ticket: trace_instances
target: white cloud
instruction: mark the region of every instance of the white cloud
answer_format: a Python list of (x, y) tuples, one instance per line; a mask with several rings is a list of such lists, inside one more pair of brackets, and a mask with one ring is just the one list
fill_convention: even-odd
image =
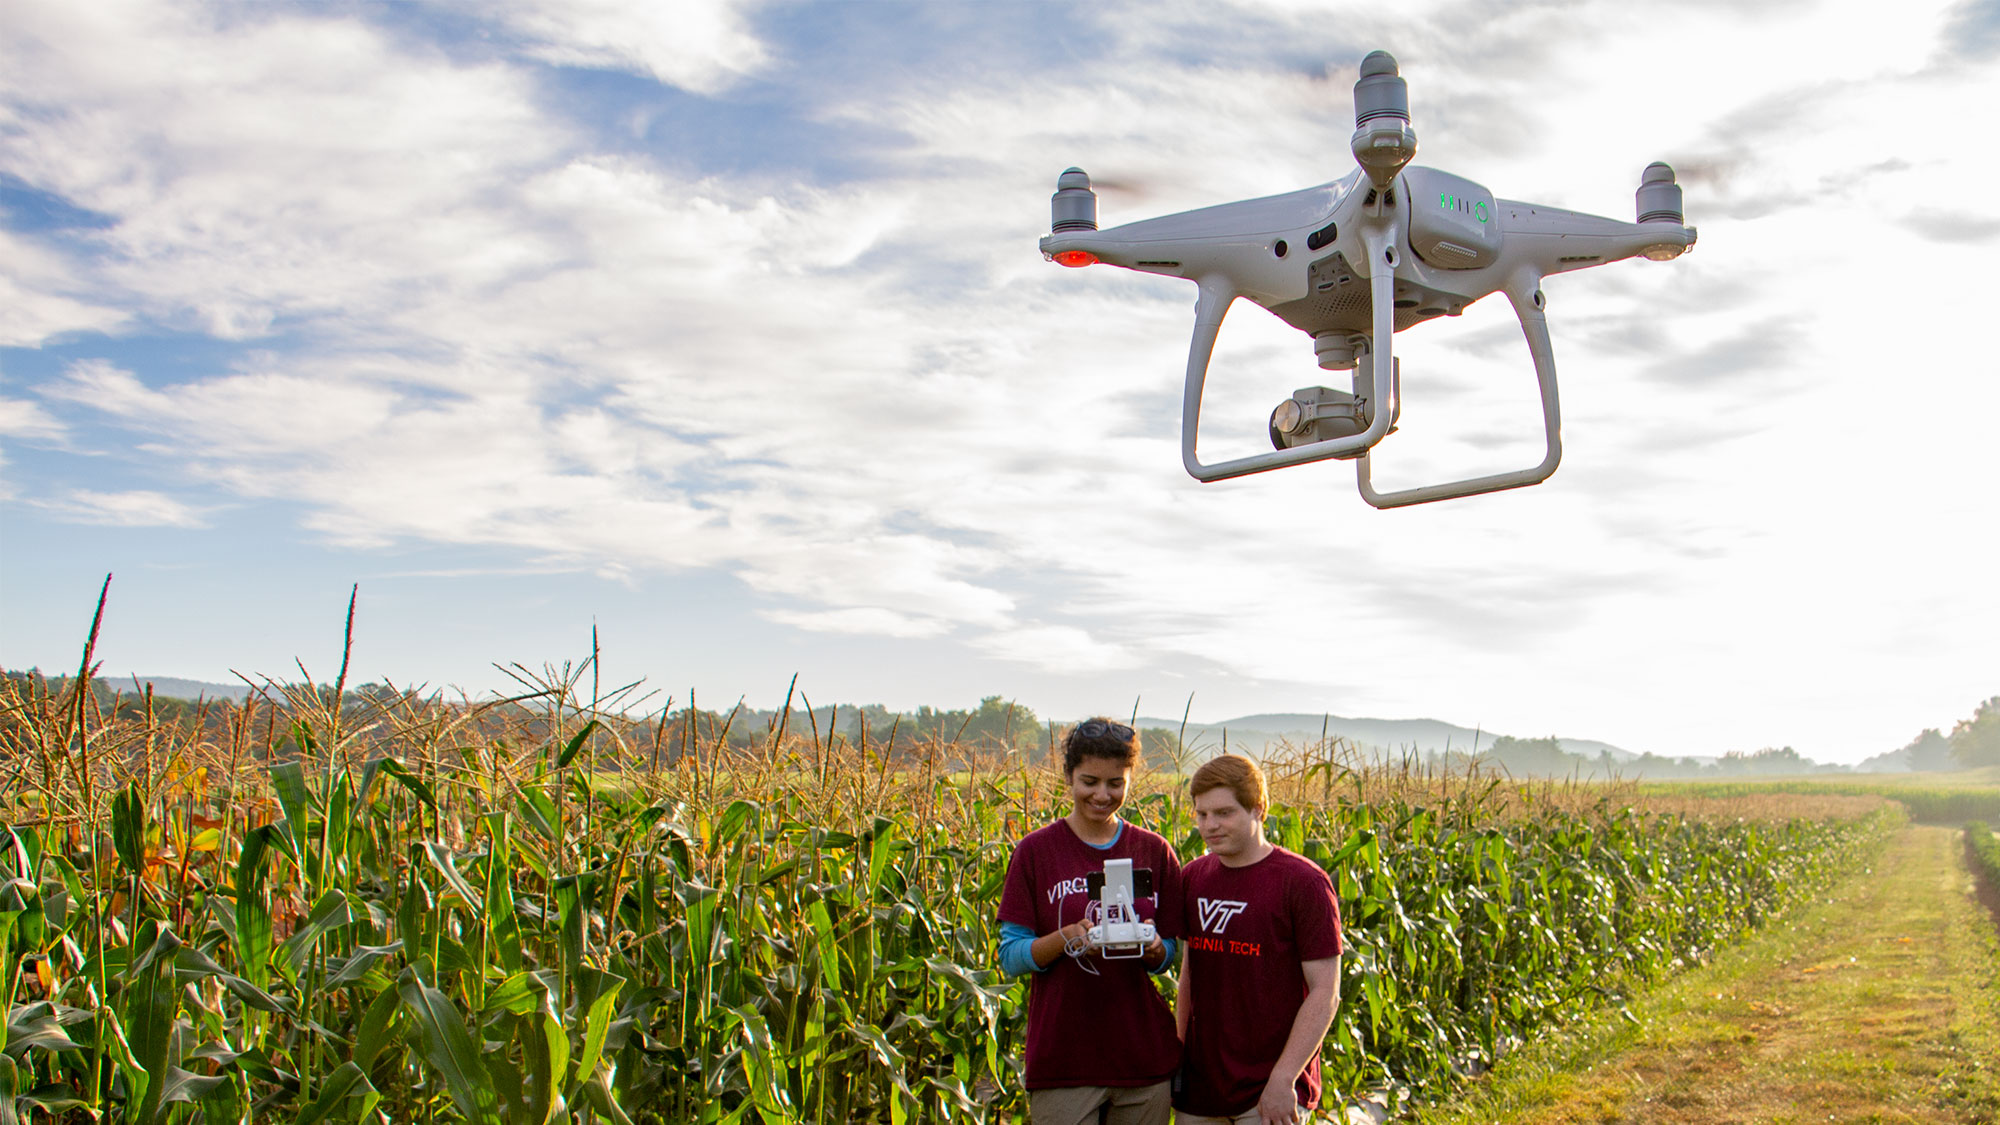
[(89, 490), (70, 490), (61, 497), (29, 500), (33, 506), (69, 522), (124, 527), (166, 527), (199, 528), (207, 525), (202, 512), (163, 493), (147, 490), (108, 492)]
[(530, 55), (561, 65), (633, 71), (699, 93), (716, 93), (770, 65), (770, 52), (746, 25), (746, 16), (758, 5), (740, 0), (678, 0), (669, 4), (633, 4), (615, 0), (558, 0), (549, 4), (513, 0), (504, 4), (465, 5), (466, 10), (499, 18), (514, 32), (528, 39)]
[(33, 441), (56, 441), (65, 437), (68, 431), (64, 424), (32, 401), (4, 398), (0, 398), (0, 435)]
[(809, 631), (848, 634), (861, 634), (905, 638), (927, 638), (939, 636), (950, 629), (948, 623), (933, 619), (919, 619), (886, 607), (872, 606), (829, 611), (805, 612), (770, 610), (763, 613), (767, 619)]
[(1101, 642), (1085, 630), (1070, 626), (1031, 626), (991, 633), (977, 641), (977, 647), (1001, 658), (1039, 667), (1058, 667), (1077, 674), (1134, 667), (1142, 662), (1136, 654), (1120, 646)]
[(77, 281), (76, 273), (60, 255), (6, 230), (0, 230), (0, 347), (28, 347), (64, 333), (113, 330), (127, 320), (128, 314), (100, 303)]

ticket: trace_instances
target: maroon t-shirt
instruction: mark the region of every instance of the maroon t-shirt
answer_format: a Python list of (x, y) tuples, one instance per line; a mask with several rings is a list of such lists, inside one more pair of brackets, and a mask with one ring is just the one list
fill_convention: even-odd
[[(1338, 906), (1328, 876), (1311, 861), (1276, 846), (1266, 858), (1244, 867), (1228, 867), (1211, 854), (1192, 860), (1183, 873), (1184, 929), (1191, 985), (1189, 1017), (1181, 1081), (1173, 1103), (1187, 1113), (1227, 1117), (1255, 1108), (1308, 991), (1301, 963), (1338, 956), (1342, 951)], [(1319, 1055), (1314, 1052), (1294, 1087), (1301, 1108), (1316, 1107), (1321, 1087)]]
[[(1065, 953), (1031, 979), (1026, 1047), (1026, 1086), (1031, 1089), (1083, 1086), (1128, 1087), (1148, 1085), (1170, 1079), (1180, 1059), (1180, 1049), (1172, 1011), (1139, 958), (1108, 960), (1092, 952), (1083, 958), (1096, 974)], [(1134, 904), (1140, 920), (1153, 922), (1163, 938), (1180, 936), (1180, 867), (1171, 846), (1157, 834), (1126, 822), (1110, 848), (1096, 849), (1080, 839), (1063, 819), (1023, 837), (1012, 854), (999, 910), (1000, 921), (1028, 926), (1038, 937), (1083, 918), (1091, 898), (1086, 889), (1086, 875), (1102, 871), (1106, 860), (1130, 858), (1135, 869), (1151, 869), (1154, 893)]]

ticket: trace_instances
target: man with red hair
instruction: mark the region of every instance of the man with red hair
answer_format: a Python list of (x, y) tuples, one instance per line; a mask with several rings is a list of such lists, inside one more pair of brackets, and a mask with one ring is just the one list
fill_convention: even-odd
[(1184, 936), (1187, 952), (1180, 976), (1176, 1018), (1184, 1045), (1182, 1070), (1174, 1098), (1179, 1125), (1300, 1125), (1311, 1120), (1321, 1093), (1319, 1051), (1339, 1002), (1341, 943), (1339, 909), (1328, 877), (1315, 863), (1264, 840), (1267, 784), (1256, 762), (1239, 755), (1221, 755), (1198, 768), (1190, 785), (1198, 827), (1209, 850), (1183, 868)]

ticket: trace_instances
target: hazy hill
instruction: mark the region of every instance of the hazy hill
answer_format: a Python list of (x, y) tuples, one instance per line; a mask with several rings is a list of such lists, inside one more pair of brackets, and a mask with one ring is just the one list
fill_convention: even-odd
[[(1392, 756), (1407, 752), (1438, 754), (1448, 750), (1464, 753), (1491, 747), (1499, 732), (1476, 730), (1433, 719), (1377, 719), (1302, 713), (1268, 713), (1243, 716), (1215, 723), (1187, 725), (1186, 742), (1203, 753), (1221, 751), (1225, 732), (1229, 746), (1261, 751), (1278, 743), (1307, 744), (1320, 738), (1323, 728), (1328, 736), (1345, 738), (1372, 754)], [(243, 700), (252, 690), (243, 683), (216, 683), (169, 676), (136, 676), (137, 684), (152, 683), (156, 695), (191, 700), (198, 698)], [(1620, 763), (1637, 758), (1636, 754), (1597, 740), (1558, 738), (1562, 750), (1592, 759), (1607, 750)], [(1179, 730), (1179, 718), (1139, 717), (1138, 726)], [(104, 684), (122, 692), (135, 693), (134, 677), (99, 677)]]
[[(1229, 748), (1246, 747), (1255, 751), (1284, 741), (1296, 745), (1315, 741), (1323, 735), (1345, 738), (1371, 754), (1392, 756), (1407, 752), (1437, 754), (1449, 751), (1468, 753), (1489, 748), (1499, 732), (1476, 730), (1433, 719), (1377, 719), (1298, 713), (1248, 715), (1216, 723), (1187, 725), (1186, 742), (1201, 751), (1222, 750), (1225, 731)], [(1630, 761), (1639, 755), (1598, 740), (1558, 738), (1559, 746), (1566, 752), (1592, 758), (1607, 750), (1615, 761)], [(1179, 731), (1179, 718), (1140, 717), (1139, 726)]]
[(226, 699), (239, 703), (250, 694), (251, 689), (240, 681), (233, 684), (210, 683), (173, 677), (140, 675), (121, 678), (100, 676), (100, 681), (115, 690), (131, 694), (142, 692), (144, 684), (151, 683), (155, 695), (190, 700), (201, 698), (212, 699)]

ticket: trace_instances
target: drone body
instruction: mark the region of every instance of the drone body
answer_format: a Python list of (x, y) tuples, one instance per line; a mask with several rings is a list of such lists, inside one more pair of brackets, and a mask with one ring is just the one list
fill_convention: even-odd
[[(1182, 455), (1188, 473), (1206, 482), (1327, 458), (1354, 459), (1361, 495), (1377, 508), (1395, 507), (1536, 484), (1553, 473), (1560, 459), (1560, 414), (1541, 278), (1636, 256), (1668, 261), (1694, 245), (1696, 232), (1682, 224), (1681, 191), (1665, 163), (1646, 168), (1637, 193), (1637, 223), (1493, 197), (1483, 186), (1446, 172), (1410, 164), (1416, 149), (1404, 84), (1390, 55), (1377, 50), (1362, 61), (1351, 147), (1360, 167), (1341, 180), (1286, 194), (1205, 208), (1099, 231), (1088, 176), (1074, 167), (1062, 173), (1052, 204), (1052, 233), (1039, 243), (1045, 256), (1065, 266), (1105, 264), (1192, 280), (1200, 287), (1183, 400)], [(1471, 302), (1505, 292), (1522, 325), (1541, 391), (1546, 451), (1541, 463), (1524, 470), (1386, 493), (1371, 486), (1369, 452), (1394, 427), (1401, 409), (1393, 333), (1436, 318), (1459, 315)], [(1353, 371), (1352, 390), (1306, 387), (1278, 405), (1269, 422), (1274, 451), (1206, 465), (1195, 454), (1203, 386), (1223, 316), (1238, 297), (1250, 299), (1311, 337), (1320, 368)]]

